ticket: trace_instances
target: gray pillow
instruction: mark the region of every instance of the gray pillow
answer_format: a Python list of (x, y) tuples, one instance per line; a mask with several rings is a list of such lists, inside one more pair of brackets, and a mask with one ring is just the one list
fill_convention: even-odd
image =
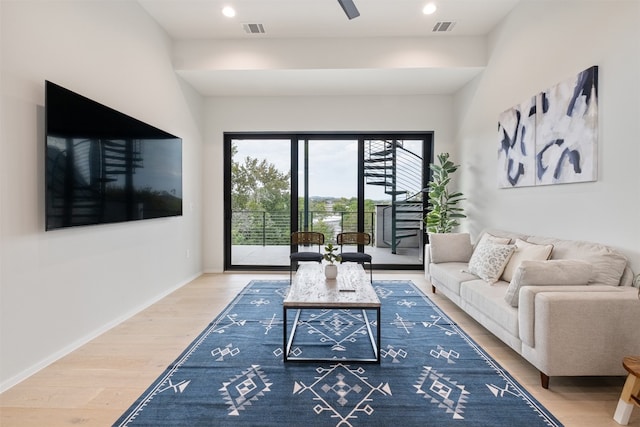
[(559, 260), (581, 260), (591, 263), (593, 270), (593, 274), (591, 280), (592, 284), (615, 286), (619, 286), (628, 262), (626, 257), (610, 247), (596, 243), (536, 237), (530, 237), (527, 241), (538, 244), (553, 244), (554, 248), (551, 258)]
[(513, 278), (515, 271), (522, 261), (527, 260), (546, 260), (550, 258), (553, 249), (553, 245), (538, 245), (529, 243), (517, 238), (515, 244), (516, 248), (505, 269), (501, 279), (509, 283)]
[(514, 307), (518, 307), (519, 290), (523, 286), (537, 286), (580, 285), (587, 285), (591, 278), (593, 270), (591, 264), (585, 261), (579, 260), (548, 260), (544, 261), (536, 260), (523, 260), (515, 272), (505, 295), (505, 301)]
[(469, 233), (430, 233), (429, 237), (431, 262), (435, 263), (454, 262), (468, 262), (471, 256), (473, 250)]

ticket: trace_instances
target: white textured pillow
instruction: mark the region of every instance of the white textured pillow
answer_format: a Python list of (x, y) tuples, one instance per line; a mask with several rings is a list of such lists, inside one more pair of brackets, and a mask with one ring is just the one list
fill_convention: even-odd
[(515, 244), (516, 248), (507, 265), (504, 270), (502, 277), (501, 279), (510, 283), (516, 270), (522, 261), (527, 260), (538, 260), (542, 261), (550, 258), (553, 249), (553, 245), (539, 245), (530, 243), (517, 238)]
[(578, 260), (549, 260), (545, 261), (523, 260), (516, 270), (507, 290), (505, 297), (505, 301), (514, 307), (518, 306), (519, 291), (522, 286), (537, 286), (578, 285), (587, 285), (591, 278), (593, 271), (592, 265), (586, 261)]
[(483, 242), (481, 241), (474, 251), (469, 263), (469, 272), (478, 276), (489, 283), (492, 284), (498, 281), (515, 248), (513, 245), (508, 245), (492, 243), (487, 241)]
[(430, 233), (429, 236), (431, 262), (435, 263), (454, 262), (468, 262), (472, 254), (473, 250), (469, 233)]

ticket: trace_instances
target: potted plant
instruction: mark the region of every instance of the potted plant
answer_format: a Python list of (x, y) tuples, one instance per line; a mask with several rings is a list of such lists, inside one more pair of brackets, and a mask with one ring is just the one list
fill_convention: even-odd
[(446, 233), (451, 232), (453, 228), (459, 225), (458, 219), (467, 217), (463, 214), (463, 209), (457, 206), (460, 201), (464, 200), (463, 194), (459, 192), (449, 192), (448, 186), (451, 180), (451, 175), (458, 169), (459, 165), (454, 164), (449, 158), (449, 153), (442, 153), (437, 156), (439, 164), (430, 163), (430, 168), (432, 172), (432, 178), (427, 187), (430, 209), (424, 220), (426, 227), (428, 233)]
[(325, 253), (323, 256), (324, 260), (328, 262), (325, 266), (325, 275), (327, 279), (335, 279), (337, 276), (337, 265), (335, 265), (335, 261), (341, 261), (341, 254), (334, 253), (339, 249), (331, 243), (330, 243), (325, 246)]

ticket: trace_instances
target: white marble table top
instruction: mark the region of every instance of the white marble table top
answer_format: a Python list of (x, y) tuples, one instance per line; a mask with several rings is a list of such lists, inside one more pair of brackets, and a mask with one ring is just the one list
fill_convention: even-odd
[(324, 272), (324, 264), (314, 263), (302, 263), (295, 275), (289, 292), (283, 303), (284, 307), (304, 307), (327, 308), (345, 307), (360, 308), (371, 308), (380, 307), (380, 301), (369, 279), (368, 275), (360, 264), (354, 263), (338, 264), (338, 274), (336, 279), (326, 279)]

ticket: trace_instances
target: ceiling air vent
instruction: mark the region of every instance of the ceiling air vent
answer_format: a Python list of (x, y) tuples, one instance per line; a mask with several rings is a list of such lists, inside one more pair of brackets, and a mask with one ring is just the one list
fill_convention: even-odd
[(242, 26), (244, 30), (247, 34), (264, 34), (265, 30), (263, 24), (249, 23), (243, 23)]
[(432, 30), (432, 32), (449, 32), (452, 30), (456, 23), (452, 21), (440, 21), (435, 24)]

